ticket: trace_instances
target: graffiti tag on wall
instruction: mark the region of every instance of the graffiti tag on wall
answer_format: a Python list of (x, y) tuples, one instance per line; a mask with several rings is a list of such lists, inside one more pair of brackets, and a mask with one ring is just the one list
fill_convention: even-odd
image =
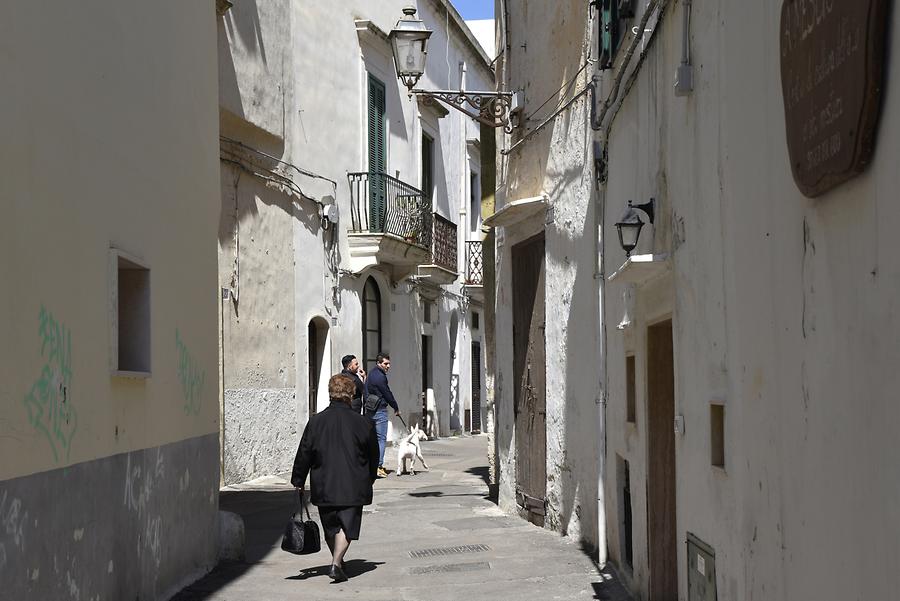
[(62, 453), (67, 460), (70, 453), (72, 440), (77, 430), (77, 413), (71, 402), (72, 360), (72, 343), (70, 330), (60, 323), (42, 306), (40, 311), (38, 334), (41, 340), (41, 355), (45, 362), (40, 374), (23, 401), (28, 413), (29, 422), (36, 431), (41, 433), (47, 438), (54, 456), (54, 460), (58, 461)]
[(185, 401), (184, 410), (187, 415), (199, 415), (201, 402), (201, 395), (205, 379), (205, 372), (191, 355), (180, 336), (179, 332), (176, 328), (176, 347), (178, 367), (177, 372), (180, 380)]

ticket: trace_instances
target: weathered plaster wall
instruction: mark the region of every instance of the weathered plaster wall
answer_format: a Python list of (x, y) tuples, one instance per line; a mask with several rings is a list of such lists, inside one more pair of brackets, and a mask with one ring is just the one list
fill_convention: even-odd
[(59, 469), (0, 482), (0, 567), (6, 599), (167, 599), (192, 580), (202, 575), (215, 564), (217, 556), (216, 540), (218, 512), (217, 435), (212, 434), (172, 444), (120, 454)]
[(244, 2), (237, 2), (219, 19), (218, 32), (220, 107), (226, 118), (254, 126), (283, 148), (284, 140), (291, 123), (291, 115), (287, 108), (291, 106), (293, 88), (289, 62), (291, 50), (291, 26), (288, 0), (252, 0)]
[[(7, 17), (0, 21), (3, 133), (0, 139), (0, 158), (5, 166), (0, 191), (3, 291), (0, 300), (0, 534), (0, 579), (9, 598), (156, 598), (215, 563), (214, 537), (204, 535), (214, 527), (218, 416), (216, 389), (215, 230), (218, 213), (215, 24), (211, 6), (162, 0), (149, 11), (137, 6), (93, 2), (53, 5), (23, 1), (6, 4)], [(110, 247), (135, 255), (150, 268), (150, 376), (134, 380), (111, 375)]]
[[(689, 98), (674, 98), (670, 84), (680, 51), (680, 18), (669, 18), (614, 129), (610, 147), (607, 223), (616, 218), (626, 198), (658, 196), (663, 219), (637, 250), (673, 253), (672, 276), (637, 292), (636, 322), (630, 333), (610, 335), (610, 462), (617, 452), (631, 461), (635, 524), (635, 587), (646, 595), (644, 480), (646, 416), (642, 374), (646, 323), (670, 310), (675, 320), (676, 412), (685, 416), (685, 434), (676, 438), (678, 538), (692, 531), (715, 548), (719, 597), (804, 599), (891, 598), (900, 583), (889, 559), (898, 555), (900, 481), (893, 466), (893, 433), (900, 419), (895, 403), (898, 317), (893, 303), (899, 267), (892, 229), (900, 219), (893, 193), (897, 186), (898, 114), (893, 101), (900, 69), (891, 49), (876, 155), (867, 173), (813, 201), (802, 196), (793, 182), (786, 148), (778, 50), (779, 2), (694, 4), (692, 46), (695, 65), (695, 90)], [(624, 353), (630, 349), (638, 356), (638, 418), (636, 427), (624, 425)], [(725, 470), (710, 466), (709, 402), (725, 402)], [(618, 323), (623, 311), (621, 297), (609, 290), (607, 323)], [(605, 245), (610, 268), (624, 259), (615, 242)], [(686, 595), (684, 546), (678, 545), (681, 595)], [(612, 555), (619, 558), (618, 537), (610, 535)], [(609, 524), (618, 524), (617, 510), (610, 505)], [(833, 579), (835, 573), (856, 573), (854, 579)]]
[[(601, 434), (598, 425), (600, 385), (599, 379), (598, 312), (595, 277), (594, 219), (592, 198), (591, 139), (587, 134), (590, 105), (583, 97), (540, 133), (500, 161), (501, 169), (497, 206), (520, 199), (547, 194), (551, 208), (546, 214), (501, 230), (497, 234), (496, 307), (512, 307), (511, 247), (543, 229), (545, 233), (546, 356), (547, 478), (547, 509), (546, 526), (593, 546), (598, 545), (597, 490)], [(498, 138), (498, 146), (505, 149), (544, 120), (561, 103), (583, 88), (590, 78), (589, 69), (583, 68), (589, 49), (588, 7), (579, 2), (540, 3), (527, 1), (510, 13), (509, 90), (524, 90), (526, 124), (510, 139)], [(497, 437), (500, 450), (500, 504), (509, 511), (515, 508), (515, 442), (513, 403), (514, 395), (511, 311), (496, 311), (496, 367)]]

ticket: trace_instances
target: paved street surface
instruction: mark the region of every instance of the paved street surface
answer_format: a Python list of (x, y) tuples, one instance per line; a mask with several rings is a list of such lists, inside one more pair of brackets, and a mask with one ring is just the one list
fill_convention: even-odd
[[(370, 601), (511, 601), (590, 600), (627, 601), (627, 596), (609, 572), (599, 573), (593, 561), (573, 542), (514, 517), (502, 514), (490, 499), (487, 485), (486, 436), (423, 441), (423, 453), (432, 470), (398, 478), (394, 473), (376, 483), (375, 504), (365, 508), (360, 541), (353, 542), (344, 563), (349, 582), (333, 585), (326, 574), (331, 561), (323, 539), (323, 551), (313, 556), (295, 556), (280, 550), (280, 538), (297, 496), (285, 481), (272, 478), (222, 490), (220, 508), (243, 515), (247, 532), (246, 563), (221, 564), (211, 575), (176, 595), (175, 601), (265, 601), (355, 599)], [(396, 468), (394, 449), (388, 449), (385, 466)]]

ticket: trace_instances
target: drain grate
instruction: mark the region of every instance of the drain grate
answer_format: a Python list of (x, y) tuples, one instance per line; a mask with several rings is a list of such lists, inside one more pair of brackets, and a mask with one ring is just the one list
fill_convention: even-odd
[(465, 545), (450, 547), (436, 548), (413, 551), (408, 552), (411, 558), (424, 558), (451, 555), (469, 553), (485, 552), (491, 550), (490, 546), (483, 544), (476, 544), (472, 545)]
[(438, 452), (426, 452), (422, 455), (428, 457), (452, 457), (456, 456), (452, 453)]
[(453, 564), (435, 565), (416, 567), (410, 569), (410, 574), (415, 575), (421, 575), (435, 573), (468, 572), (472, 571), (487, 570), (491, 569), (490, 563), (486, 562), (475, 562), (471, 563), (461, 563)]

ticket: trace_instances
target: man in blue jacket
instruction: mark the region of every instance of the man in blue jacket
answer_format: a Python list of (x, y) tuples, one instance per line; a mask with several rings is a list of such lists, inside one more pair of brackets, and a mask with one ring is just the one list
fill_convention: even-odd
[(379, 456), (377, 472), (378, 477), (386, 477), (387, 473), (383, 467), (384, 454), (386, 441), (388, 418), (388, 405), (394, 410), (395, 415), (400, 416), (398, 405), (388, 385), (387, 373), (391, 365), (390, 357), (387, 353), (381, 352), (376, 356), (376, 368), (372, 370), (368, 377), (366, 384), (368, 395), (377, 395), (381, 400), (372, 418), (375, 424), (379, 450)]

